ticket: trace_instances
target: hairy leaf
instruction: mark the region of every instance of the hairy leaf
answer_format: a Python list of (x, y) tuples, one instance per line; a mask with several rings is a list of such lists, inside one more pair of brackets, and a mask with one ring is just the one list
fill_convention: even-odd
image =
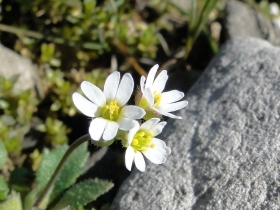
[(77, 148), (76, 148), (74, 152), (72, 153), (68, 159), (59, 175), (59, 176), (54, 186), (53, 191), (51, 195), (50, 201), (51, 201), (57, 197), (61, 192), (72, 185), (76, 180), (84, 171), (84, 166), (88, 158), (89, 154), (87, 151), (87, 145), (88, 144), (84, 143)]
[(52, 151), (48, 150), (49, 149), (44, 150), (43, 157), (42, 155), (42, 160), (38, 168), (36, 175), (36, 184), (37, 184), (43, 187), (46, 185), (50, 178), (53, 173), (54, 172), (62, 157), (66, 151), (68, 147), (67, 145), (64, 145)]
[(90, 179), (83, 182), (77, 184), (70, 188), (65, 194), (59, 202), (52, 210), (59, 210), (64, 207), (69, 205), (74, 208), (77, 208), (85, 205), (90, 202), (95, 200), (96, 198), (105, 193), (113, 187), (113, 183), (107, 181), (96, 179)]
[[(43, 189), (46, 185), (59, 163), (59, 162), (69, 146), (65, 145), (61, 146), (56, 149), (51, 151), (47, 149), (44, 150), (42, 158), (36, 174), (36, 178), (35, 183), (36, 183), (35, 188), (31, 191), (29, 193), (26, 197), (24, 203), (24, 209), (29, 210), (35, 202), (39, 194)], [(43, 199), (43, 201), (49, 200), (50, 193), (47, 193), (48, 197)]]

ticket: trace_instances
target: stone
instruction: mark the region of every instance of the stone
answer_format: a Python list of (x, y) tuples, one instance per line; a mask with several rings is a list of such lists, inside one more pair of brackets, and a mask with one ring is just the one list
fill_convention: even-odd
[(186, 95), (189, 105), (177, 113), (184, 119), (180, 120), (169, 120), (167, 125), (161, 137), (173, 151), (164, 165), (155, 165), (146, 160), (147, 166), (146, 172), (142, 173), (134, 168), (131, 174), (122, 185), (111, 206), (111, 210), (125, 209), (138, 210), (147, 210), (164, 209), (168, 210), (235, 209), (279, 209), (280, 203), (280, 167), (279, 163), (280, 151), (280, 132), (279, 128), (280, 118), (280, 49), (263, 40), (254, 38), (235, 38), (227, 42), (209, 65), (202, 76)]
[(280, 29), (276, 25), (272, 23), (273, 21), (269, 19), (259, 10), (258, 6), (253, 3), (250, 5), (247, 3), (236, 0), (230, 0), (226, 2), (225, 13), (225, 33), (227, 39), (231, 39), (235, 37), (250, 37), (261, 38), (270, 42), (275, 45), (280, 46), (280, 41), (279, 37), (280, 33)]
[(9, 79), (14, 76), (19, 75), (19, 77), (12, 90), (18, 93), (19, 93), (31, 88), (33, 88), (37, 90), (38, 96), (43, 97), (43, 94), (42, 85), (39, 79), (38, 70), (34, 64), (32, 63), (30, 59), (21, 56), (15, 52), (7, 48), (0, 44), (0, 76), (5, 77), (3, 78)]

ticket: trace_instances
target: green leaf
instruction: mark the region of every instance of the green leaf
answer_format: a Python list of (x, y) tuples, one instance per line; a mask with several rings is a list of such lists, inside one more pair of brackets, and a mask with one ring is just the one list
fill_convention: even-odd
[(96, 5), (96, 0), (85, 0), (83, 1), (84, 7), (84, 14), (86, 17), (92, 15), (93, 12)]
[(20, 194), (14, 191), (13, 190), (9, 196), (8, 196), (7, 200), (6, 200), (2, 203), (0, 205), (0, 209), (3, 210), (22, 210), (22, 206), (20, 196)]
[(204, 27), (205, 27), (206, 23), (208, 20), (210, 12), (214, 9), (219, 1), (217, 0), (206, 0), (203, 7), (201, 11), (197, 16), (195, 11), (197, 7), (197, 0), (192, 0), (191, 5), (189, 29), (189, 34), (186, 41), (185, 52), (184, 58), (187, 58), (192, 49), (195, 42)]
[(38, 195), (41, 190), (41, 186), (39, 186), (37, 185), (33, 190), (28, 193), (24, 200), (24, 209), (27, 210), (31, 209), (31, 208), (35, 202), (36, 199)]
[(77, 148), (75, 150), (70, 156), (64, 166), (56, 182), (55, 183), (53, 191), (51, 195), (50, 201), (51, 201), (57, 197), (61, 192), (72, 185), (76, 180), (84, 171), (84, 166), (88, 158), (89, 154), (87, 151), (87, 143), (84, 143)]
[(66, 145), (64, 145), (52, 151), (45, 149), (42, 158), (42, 160), (38, 168), (36, 175), (36, 184), (37, 184), (43, 187), (46, 186), (47, 183), (55, 170), (67, 149), (69, 147)]
[(2, 168), (5, 164), (7, 160), (8, 155), (7, 152), (7, 151), (3, 142), (1, 140), (0, 142), (0, 168)]
[(6, 197), (9, 191), (9, 189), (7, 185), (7, 184), (2, 176), (0, 176), (0, 200), (4, 200)]
[[(56, 149), (52, 151), (45, 149), (43, 153), (42, 159), (37, 171), (36, 175), (36, 179), (35, 181), (36, 185), (34, 189), (27, 195), (24, 201), (24, 208), (25, 210), (29, 210), (32, 206), (37, 198), (37, 197), (46, 185), (59, 163), (59, 162), (69, 146), (65, 145), (61, 146)], [(49, 200), (49, 197), (50, 193), (47, 193), (48, 197), (44, 198), (44, 201)]]
[[(75, 150), (68, 158), (52, 188), (47, 194), (43, 201), (42, 205), (40, 205), (41, 208), (47, 206), (49, 202), (53, 200), (62, 192), (67, 188), (72, 185), (81, 174), (84, 170), (84, 166), (89, 154), (87, 151), (87, 144), (84, 143), (77, 148)], [(46, 185), (59, 163), (69, 146), (65, 145), (59, 147), (53, 151), (45, 150), (42, 157), (42, 160), (38, 168), (36, 176), (36, 185), (34, 189), (29, 193), (25, 200), (24, 204), (25, 209), (29, 209), (33, 204), (37, 198), (36, 198)]]
[(48, 44), (44, 43), (41, 46), (41, 58), (43, 62), (48, 62), (53, 58), (55, 50), (55, 45), (52, 43)]
[(68, 190), (59, 202), (52, 210), (60, 210), (60, 209), (69, 205), (72, 207), (77, 209), (78, 207), (83, 206), (90, 202), (95, 200), (96, 198), (105, 193), (113, 187), (113, 183), (107, 181), (96, 179), (90, 179), (83, 182), (81, 182), (75, 185)]
[(83, 46), (85, 49), (94, 50), (101, 50), (103, 48), (101, 44), (97, 43), (93, 43), (85, 42), (84, 44), (83, 42)]

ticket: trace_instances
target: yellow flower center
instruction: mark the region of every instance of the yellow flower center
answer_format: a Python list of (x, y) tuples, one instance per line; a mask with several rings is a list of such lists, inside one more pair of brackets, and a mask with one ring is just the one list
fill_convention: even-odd
[(149, 148), (154, 148), (156, 145), (152, 143), (152, 141), (153, 133), (149, 131), (139, 130), (134, 136), (131, 147), (132, 146), (136, 151), (140, 151), (142, 152), (148, 149)]
[(116, 100), (115, 100), (113, 101), (112, 101), (108, 104), (107, 104), (103, 107), (102, 116), (104, 118), (112, 121), (116, 121), (118, 119), (120, 107), (118, 105)]
[(162, 97), (161, 93), (158, 93), (154, 92), (154, 107), (157, 107), (160, 103)]

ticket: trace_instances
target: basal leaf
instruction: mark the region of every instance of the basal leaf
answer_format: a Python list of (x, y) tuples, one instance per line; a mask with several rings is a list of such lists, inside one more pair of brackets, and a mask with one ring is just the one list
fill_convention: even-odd
[(64, 146), (59, 147), (56, 149), (51, 151), (47, 149), (44, 152), (42, 158), (42, 160), (38, 168), (36, 175), (36, 184), (37, 184), (44, 187), (47, 183), (55, 170), (60, 161), (62, 157), (66, 151), (68, 147), (67, 145), (62, 145)]
[(77, 184), (70, 188), (65, 194), (59, 202), (52, 210), (59, 210), (69, 205), (73, 208), (77, 208), (85, 205), (90, 202), (95, 200), (96, 198), (105, 193), (113, 187), (113, 183), (107, 181), (96, 179), (91, 179), (84, 181)]
[(51, 195), (50, 201), (51, 201), (57, 197), (61, 192), (72, 185), (76, 180), (83, 172), (84, 170), (84, 166), (88, 158), (89, 154), (87, 151), (87, 145), (88, 144), (84, 143), (77, 148), (75, 150), (70, 156), (67, 160), (62, 170), (59, 175), (57, 180), (55, 183), (52, 194)]
[[(46, 185), (59, 163), (62, 157), (66, 151), (68, 147), (69, 146), (66, 145), (59, 147), (56, 149), (51, 151), (47, 149), (44, 150), (42, 158), (36, 174), (35, 187), (32, 191), (29, 192), (24, 201), (24, 210), (28, 210), (32, 207), (36, 200), (38, 195), (43, 189)], [(45, 200), (49, 200), (49, 197), (43, 199)], [(46, 195), (50, 196), (50, 192)]]

